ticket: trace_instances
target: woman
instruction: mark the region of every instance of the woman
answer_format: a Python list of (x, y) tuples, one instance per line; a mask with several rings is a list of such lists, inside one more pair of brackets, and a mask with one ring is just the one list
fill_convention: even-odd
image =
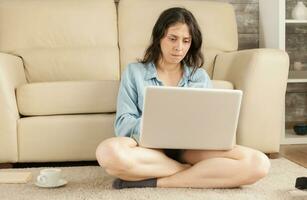
[(113, 187), (119, 189), (137, 187), (184, 187), (207, 188), (229, 188), (254, 183), (266, 175), (270, 167), (270, 163), (267, 157), (262, 153), (253, 149), (237, 145), (233, 149), (225, 151), (201, 150), (175, 150), (151, 149), (138, 146), (138, 140), (140, 123), (145, 86), (151, 85), (187, 87), (201, 87), (208, 88), (212, 87), (209, 77), (204, 69), (200, 68), (203, 64), (203, 56), (201, 52), (202, 36), (198, 25), (192, 13), (183, 8), (176, 7), (165, 10), (159, 17), (153, 29), (152, 36), (152, 42), (146, 51), (144, 58), (139, 62), (128, 65), (123, 74), (119, 91), (115, 124), (115, 132), (118, 137), (106, 139), (98, 146), (96, 154), (99, 164), (111, 175), (118, 177), (113, 183)]

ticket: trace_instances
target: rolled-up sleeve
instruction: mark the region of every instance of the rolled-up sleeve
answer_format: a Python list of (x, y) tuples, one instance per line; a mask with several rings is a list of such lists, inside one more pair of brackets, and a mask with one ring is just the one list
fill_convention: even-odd
[(138, 140), (140, 129), (140, 125), (141, 115), (138, 109), (137, 104), (137, 92), (135, 80), (130, 65), (128, 65), (124, 71), (122, 77), (118, 94), (117, 103), (117, 109), (114, 126), (115, 128), (115, 136), (123, 136), (132, 137)]

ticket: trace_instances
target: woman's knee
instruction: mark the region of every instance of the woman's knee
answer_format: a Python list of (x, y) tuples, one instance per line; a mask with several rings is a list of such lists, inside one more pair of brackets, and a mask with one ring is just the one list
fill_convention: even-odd
[(129, 148), (133, 146), (133, 142), (131, 138), (123, 137), (115, 137), (107, 139), (100, 143), (96, 150), (96, 156), (98, 163), (108, 171), (113, 172), (117, 172), (123, 171), (129, 169), (131, 164), (130, 165), (129, 159), (127, 159)]
[(245, 162), (247, 163), (246, 165), (248, 169), (247, 170), (247, 175), (245, 180), (245, 184), (252, 184), (263, 178), (269, 173), (270, 166), (270, 161), (266, 155), (261, 152), (257, 151), (254, 151), (253, 153), (252, 151), (248, 158), (246, 158)]

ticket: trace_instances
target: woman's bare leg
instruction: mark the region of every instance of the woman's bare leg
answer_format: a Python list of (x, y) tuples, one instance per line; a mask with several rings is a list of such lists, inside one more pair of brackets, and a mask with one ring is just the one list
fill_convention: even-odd
[(134, 181), (157, 177), (161, 177), (170, 176), (183, 170), (191, 165), (185, 165), (171, 159), (164, 154), (161, 150), (144, 148), (137, 146), (137, 143), (133, 139), (126, 137), (115, 137), (103, 141), (98, 147), (96, 151), (96, 156), (98, 161), (101, 166), (105, 168), (106, 172), (121, 179), (130, 181)]
[(238, 146), (229, 151), (203, 151), (189, 150), (185, 151), (183, 158), (186, 162), (191, 163), (192, 167), (182, 164), (169, 158), (160, 150), (149, 149), (138, 147), (135, 141), (130, 138), (118, 137), (120, 138), (111, 138), (106, 140), (99, 145), (96, 153), (98, 162), (104, 167), (109, 174), (113, 175), (125, 180), (136, 181), (151, 178), (158, 177), (157, 187), (185, 187), (208, 188), (222, 188), (237, 187), (242, 185), (251, 184), (265, 176), (268, 172), (270, 165), (268, 158), (261, 152), (246, 147)]
[(236, 146), (235, 148), (229, 151), (200, 151), (188, 150), (183, 154), (183, 159), (194, 166), (167, 177), (162, 177), (158, 179), (157, 184), (158, 187), (184, 187), (207, 188), (226, 188), (237, 187), (242, 185), (251, 184), (257, 181), (266, 175), (270, 167), (270, 163), (268, 158), (263, 153), (246, 147)]

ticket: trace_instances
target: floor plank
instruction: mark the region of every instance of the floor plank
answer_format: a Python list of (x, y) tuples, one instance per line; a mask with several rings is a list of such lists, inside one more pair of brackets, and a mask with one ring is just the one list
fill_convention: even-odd
[(304, 144), (300, 145), (281, 145), (280, 152), (281, 156), (282, 156), (293, 162), (294, 162), (306, 168), (307, 168), (307, 144)]

